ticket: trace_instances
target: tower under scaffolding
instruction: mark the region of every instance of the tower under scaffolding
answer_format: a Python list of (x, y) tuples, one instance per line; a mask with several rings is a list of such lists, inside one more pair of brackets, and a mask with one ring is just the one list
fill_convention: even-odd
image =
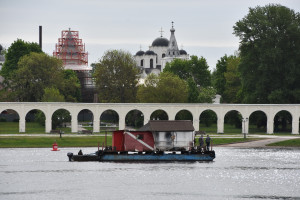
[(85, 50), (85, 45), (79, 37), (79, 31), (72, 31), (69, 27), (69, 30), (63, 30), (61, 33), (61, 38), (58, 39), (58, 43), (55, 46), (55, 50), (52, 55), (57, 58), (62, 60), (65, 69), (70, 69), (76, 72), (81, 84), (81, 90), (82, 102), (94, 102), (94, 97), (95, 85), (91, 75), (92, 68), (88, 66), (88, 54)]

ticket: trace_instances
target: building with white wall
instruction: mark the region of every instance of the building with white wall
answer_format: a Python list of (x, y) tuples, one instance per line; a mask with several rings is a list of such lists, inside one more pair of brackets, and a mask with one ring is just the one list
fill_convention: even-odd
[(138, 66), (142, 69), (142, 74), (141, 79), (144, 79), (148, 74), (153, 73), (158, 74), (164, 70), (166, 64), (169, 62), (173, 61), (175, 59), (189, 59), (189, 56), (185, 50), (179, 50), (176, 39), (175, 34), (175, 30), (172, 21), (172, 28), (170, 29), (171, 35), (169, 41), (168, 39), (163, 37), (162, 35), (154, 40), (148, 50), (145, 52), (141, 50), (137, 52), (134, 56)]

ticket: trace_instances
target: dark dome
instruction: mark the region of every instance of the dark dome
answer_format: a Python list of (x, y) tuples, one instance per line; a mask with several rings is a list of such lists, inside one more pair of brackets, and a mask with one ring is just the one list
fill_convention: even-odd
[(140, 56), (144, 55), (145, 52), (140, 50), (140, 52), (139, 50), (136, 54), (136, 56)]
[(187, 52), (184, 50), (180, 50), (180, 55), (187, 55)]
[(169, 40), (165, 38), (161, 37), (157, 38), (153, 41), (152, 46), (164, 46), (168, 47), (169, 44)]
[(145, 52), (145, 55), (156, 55), (153, 51), (149, 50)]

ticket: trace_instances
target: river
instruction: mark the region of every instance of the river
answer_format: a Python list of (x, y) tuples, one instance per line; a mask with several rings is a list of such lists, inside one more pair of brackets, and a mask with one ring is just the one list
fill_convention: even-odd
[[(24, 148), (0, 149), (0, 199), (5, 200), (64, 199), (93, 199), (144, 200), (153, 199), (158, 200), (189, 199), (300, 199), (300, 149), (246, 149), (215, 147), (216, 159), (212, 162), (180, 163), (110, 163), (88, 162), (68, 162), (67, 152), (78, 152), (79, 148), (63, 148), (54, 153), (50, 148)], [(95, 148), (83, 148), (83, 153), (90, 153), (96, 150)]]

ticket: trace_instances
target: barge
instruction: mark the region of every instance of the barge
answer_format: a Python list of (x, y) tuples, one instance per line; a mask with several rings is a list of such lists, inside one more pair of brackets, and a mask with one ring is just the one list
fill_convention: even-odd
[(162, 152), (121, 152), (107, 151), (98, 151), (94, 153), (90, 154), (78, 155), (73, 155), (73, 153), (68, 153), (69, 161), (87, 162), (88, 161), (111, 162), (184, 162), (207, 161), (212, 161), (215, 157), (215, 151), (196, 152), (198, 151), (184, 151)]
[(151, 121), (140, 129), (136, 131), (120, 130), (112, 132), (112, 147), (103, 144), (101, 151), (98, 144), (98, 151), (90, 154), (84, 154), (80, 151), (79, 156), (72, 153), (67, 154), (69, 161), (77, 161), (81, 162), (88, 161), (111, 162), (184, 162), (207, 161), (213, 161), (215, 157), (215, 153), (212, 148), (200, 147), (195, 145), (195, 137), (196, 135), (191, 121), (169, 121), (159, 120), (155, 121)]

